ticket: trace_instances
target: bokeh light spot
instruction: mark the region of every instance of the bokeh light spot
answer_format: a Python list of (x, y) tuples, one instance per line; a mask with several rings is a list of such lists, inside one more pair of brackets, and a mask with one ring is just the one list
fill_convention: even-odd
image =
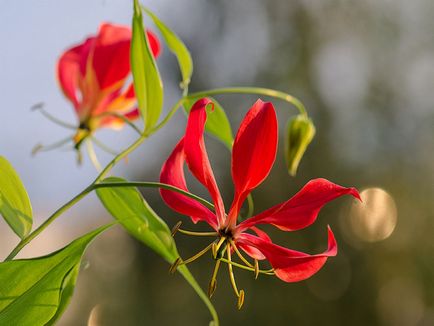
[(350, 221), (349, 225), (353, 233), (361, 240), (371, 242), (380, 241), (389, 237), (394, 231), (397, 221), (397, 208), (393, 197), (387, 192), (380, 188), (370, 188), (363, 190), (360, 194), (363, 202), (354, 202), (350, 208), (349, 215)]

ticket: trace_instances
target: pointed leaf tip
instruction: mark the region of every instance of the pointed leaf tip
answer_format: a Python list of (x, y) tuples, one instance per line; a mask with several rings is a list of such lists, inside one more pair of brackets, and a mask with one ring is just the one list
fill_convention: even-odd
[(54, 325), (66, 308), (72, 296), (76, 282), (82, 256), (89, 243), (98, 235), (111, 225), (105, 225), (75, 240), (61, 250), (46, 256), (29, 259), (14, 260), (0, 263), (0, 278), (8, 282), (0, 282), (0, 325), (21, 325), (25, 326), (40, 325)]
[(131, 59), (131, 68), (133, 76), (134, 88), (138, 103), (138, 106), (142, 117), (145, 122), (145, 129), (149, 130), (156, 124), (161, 114), (163, 102), (163, 86), (161, 78), (147, 38), (141, 10), (139, 3), (135, 0), (134, 3), (134, 14), (132, 24), (132, 36), (130, 53)]
[(176, 56), (181, 72), (182, 77), (181, 88), (186, 89), (190, 82), (191, 77), (193, 70), (193, 64), (191, 56), (189, 50), (179, 37), (166, 25), (152, 12), (148, 9), (144, 8), (145, 12), (150, 16), (154, 23), (161, 33), (167, 45), (172, 53)]

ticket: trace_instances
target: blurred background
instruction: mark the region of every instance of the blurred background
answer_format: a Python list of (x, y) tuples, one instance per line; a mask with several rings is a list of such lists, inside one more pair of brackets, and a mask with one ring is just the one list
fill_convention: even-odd
[[(434, 2), (430, 0), (371, 0), (359, 1), (271, 0), (177, 1), (162, 0), (144, 2), (183, 39), (191, 51), (195, 63), (191, 91), (225, 86), (246, 85), (274, 88), (293, 94), (304, 102), (317, 128), (317, 134), (300, 165), (297, 177), (292, 178), (287, 174), (281, 146), (271, 176), (253, 193), (256, 213), (287, 199), (312, 178), (323, 177), (346, 186), (354, 186), (363, 192), (364, 206), (349, 197), (340, 198), (323, 209), (317, 222), (307, 229), (291, 233), (267, 228), (275, 243), (310, 253), (322, 252), (326, 245), (326, 225), (330, 224), (337, 238), (340, 252), (317, 274), (305, 282), (287, 284), (274, 277), (260, 277), (256, 282), (250, 273), (236, 269), (237, 284), (247, 293), (244, 308), (239, 312), (225, 270), (221, 269), (213, 301), (224, 325), (434, 325)], [(62, 51), (95, 32), (102, 20), (129, 25), (131, 18), (131, 1), (120, 0), (32, 1), (0, 0), (0, 92), (2, 101), (0, 139), (0, 154), (8, 158), (20, 174), (32, 200), (37, 225), (59, 206), (87, 186), (97, 173), (86, 156), (82, 166), (77, 166), (75, 154), (71, 149), (57, 150), (31, 157), (31, 150), (38, 143), (49, 144), (68, 136), (70, 131), (55, 125), (30, 108), (33, 104), (44, 103), (46, 110), (63, 120), (76, 123), (72, 107), (62, 96), (55, 78), (56, 61)], [(165, 262), (117, 227), (99, 237), (87, 252), (74, 297), (59, 325), (206, 325), (210, 319), (207, 309), (179, 275), (170, 276)], [(110, 220), (95, 196), (91, 195), (60, 218), (19, 255), (25, 257), (47, 254), (63, 246), (76, 237)], [(185, 129), (185, 116), (180, 111), (170, 123), (115, 169), (116, 174), (134, 180), (157, 180), (161, 165)], [(220, 188), (228, 206), (233, 195), (229, 155), (222, 144), (208, 137), (207, 146)], [(166, 48), (158, 62), (165, 84), (165, 108), (169, 108), (179, 97), (177, 62)], [(241, 95), (218, 96), (228, 115), (234, 131), (256, 97)], [(144, 191), (146, 198), (171, 227), (179, 220), (185, 221), (185, 228), (199, 230), (203, 227), (195, 226), (163, 205), (156, 190)], [(134, 139), (134, 134), (126, 129), (120, 133), (105, 130), (98, 132), (97, 138), (120, 150)], [(213, 268), (212, 260), (205, 257), (191, 265), (191, 270), (206, 291)], [(0, 225), (0, 257), (5, 257), (18, 241), (2, 219)], [(176, 235), (176, 241), (183, 257), (188, 257), (206, 245), (203, 241)], [(286, 103), (273, 100), (278, 112), (282, 145), (284, 124), (296, 111)], [(193, 183), (192, 189), (196, 194), (206, 195), (202, 188)], [(100, 160), (107, 163), (109, 155), (98, 151)]]

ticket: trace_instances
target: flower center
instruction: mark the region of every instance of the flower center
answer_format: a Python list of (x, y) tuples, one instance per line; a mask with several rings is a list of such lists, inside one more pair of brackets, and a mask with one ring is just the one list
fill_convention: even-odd
[[(260, 270), (257, 259), (252, 263), (247, 260), (241, 253), (237, 247), (235, 240), (235, 234), (234, 229), (227, 227), (222, 228), (216, 232), (197, 232), (184, 230), (180, 228), (182, 222), (178, 222), (172, 230), (172, 237), (178, 232), (186, 235), (197, 236), (210, 236), (218, 238), (206, 247), (193, 256), (185, 260), (180, 257), (178, 257), (169, 269), (170, 273), (174, 273), (180, 265), (187, 264), (197, 259), (202, 256), (210, 250), (212, 251), (212, 256), (216, 263), (213, 272), (211, 280), (209, 284), (208, 293), (209, 297), (211, 297), (216, 289), (217, 285), (217, 275), (221, 262), (227, 263), (230, 281), (233, 289), (238, 300), (237, 303), (238, 310), (242, 307), (244, 300), (244, 291), (241, 289), (239, 290), (236, 284), (233, 270), (233, 266), (254, 272), (255, 280), (260, 273), (267, 275), (274, 275), (274, 270)], [(233, 261), (231, 256), (234, 252), (242, 262), (243, 264)]]
[(225, 238), (229, 240), (233, 240), (234, 239), (234, 235), (232, 229), (228, 228), (223, 228), (218, 231), (219, 236)]

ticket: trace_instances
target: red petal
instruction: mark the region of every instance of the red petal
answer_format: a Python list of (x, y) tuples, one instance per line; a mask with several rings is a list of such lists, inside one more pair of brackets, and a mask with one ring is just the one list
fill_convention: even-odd
[(307, 279), (320, 270), (325, 263), (328, 257), (335, 256), (337, 253), (337, 246), (335, 238), (330, 228), (328, 228), (328, 248), (323, 254), (311, 255), (301, 252), (288, 249), (263, 240), (261, 238), (245, 233), (240, 234), (237, 240), (237, 244), (249, 245), (255, 247), (260, 250), (273, 267), (277, 277), (286, 282), (297, 282)]
[(184, 148), (186, 156), (186, 160), (189, 168), (192, 173), (208, 190), (214, 202), (216, 213), (220, 223), (223, 223), (225, 216), (225, 211), (223, 202), (211, 168), (205, 146), (203, 134), (207, 116), (206, 111), (206, 106), (213, 103), (208, 99), (204, 98), (197, 101), (192, 108), (189, 115), (184, 140)]
[[(194, 223), (201, 221), (205, 221), (215, 229), (217, 230), (218, 226), (216, 216), (206, 207), (194, 200), (179, 193), (167, 190), (161, 189), (160, 192), (163, 199), (169, 207), (184, 215), (190, 216)], [(181, 139), (163, 166), (160, 175), (160, 182), (172, 185), (184, 190), (188, 191), (185, 180), (184, 171), (183, 169), (185, 160), (184, 145), (184, 140)]]
[(315, 221), (320, 210), (325, 204), (332, 200), (344, 195), (349, 194), (360, 200), (359, 192), (354, 188), (346, 188), (333, 183), (325, 179), (315, 179), (310, 181), (294, 196), (287, 201), (269, 209), (240, 223), (238, 227), (239, 233), (257, 224), (272, 224), (285, 231), (291, 231), (301, 229), (310, 225)]
[[(241, 249), (245, 251), (248, 255), (255, 259), (260, 260), (266, 259), (265, 258), (265, 256), (256, 248), (248, 245), (242, 244), (237, 244)], [(269, 236), (263, 231), (255, 227), (252, 227), (251, 230), (252, 230), (263, 240), (271, 243), (272, 242)]]
[(232, 175), (235, 186), (235, 193), (229, 217), (233, 225), (235, 224), (241, 205), (251, 190), (258, 186), (268, 175), (275, 160), (277, 148), (278, 136), (278, 128), (276, 114), (273, 106), (271, 103), (258, 100), (249, 111), (243, 120), (241, 124), (235, 139), (232, 154)]
[(105, 89), (123, 81), (128, 75), (130, 71), (129, 48), (130, 50), (131, 30), (127, 27), (113, 25), (105, 23), (101, 25), (96, 39), (94, 52), (93, 55), (93, 66), (100, 88)]
[[(101, 89), (106, 89), (124, 80), (128, 75), (130, 71), (130, 51), (131, 31), (129, 27), (114, 25), (105, 23), (101, 25), (96, 41), (93, 57), (93, 66)], [(148, 40), (152, 51), (155, 57), (160, 53), (160, 45), (158, 40), (154, 34), (150, 32), (147, 32)]]
[(77, 93), (79, 90), (79, 80), (85, 77), (86, 65), (89, 54), (95, 38), (88, 38), (86, 41), (79, 45), (69, 49), (63, 53), (59, 59), (57, 66), (57, 75), (61, 88), (65, 95), (73, 104), (77, 110), (79, 106), (79, 101), (77, 97)]
[(128, 87), (125, 93), (125, 97), (128, 98), (135, 98), (134, 84), (132, 82)]
[(137, 108), (133, 109), (133, 110), (129, 112), (124, 115), (128, 120), (133, 121), (139, 118), (140, 117), (140, 113), (138, 108)]

